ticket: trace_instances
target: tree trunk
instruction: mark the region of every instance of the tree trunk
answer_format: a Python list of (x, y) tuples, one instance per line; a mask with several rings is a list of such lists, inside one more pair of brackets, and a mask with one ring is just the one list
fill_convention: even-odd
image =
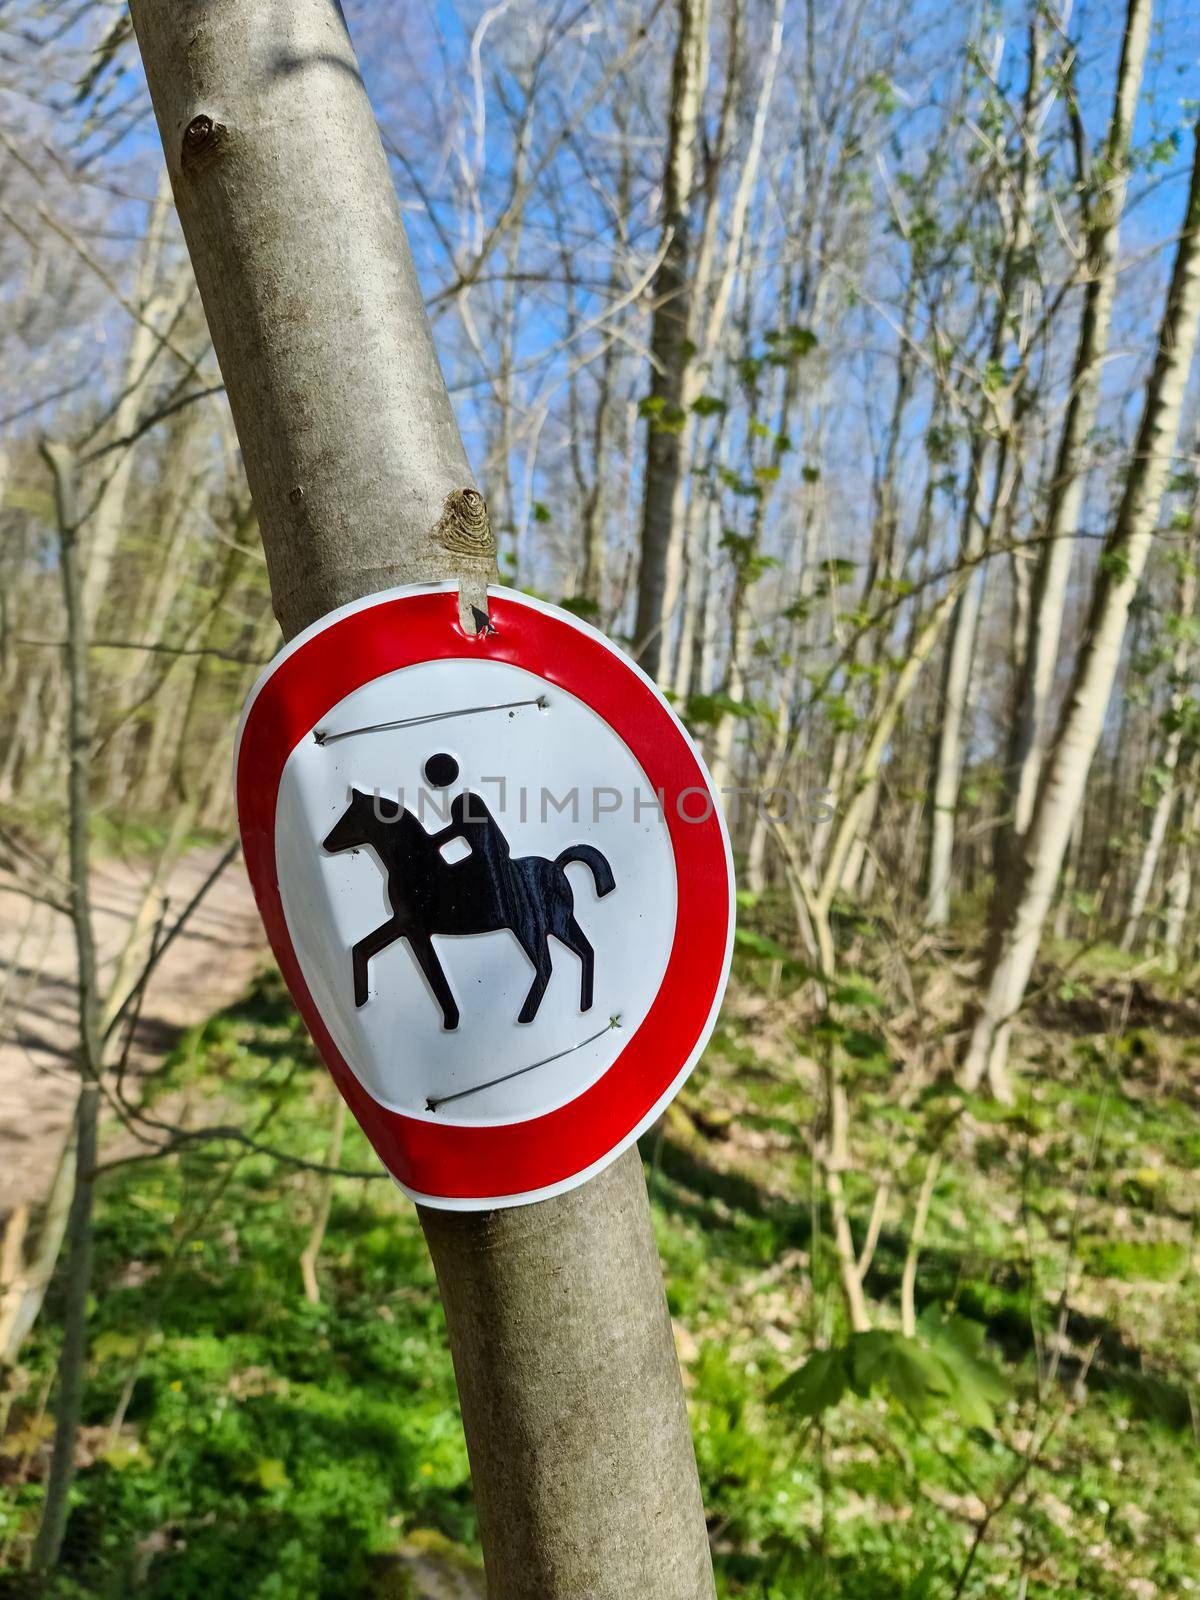
[(634, 634), (639, 662), (652, 677), (657, 677), (666, 658), (669, 630), (680, 583), (682, 514), (685, 489), (684, 458), (692, 430), (686, 404), (686, 381), (692, 326), (691, 301), (691, 208), (702, 107), (708, 72), (708, 0), (679, 0), (679, 27), (674, 60), (663, 205), (664, 251), (653, 285), (654, 305), (650, 342), (652, 373), (648, 415), (639, 579)]
[[(265, 547), (276, 612), (288, 637), (336, 606), (393, 584), (458, 577), (466, 608), (483, 605), (495, 553), (440, 372), (385, 158), (340, 11), (327, 0), (293, 0), (285, 7), (235, 0), (134, 0), (131, 8), (185, 233), (238, 430)], [(686, 1412), (639, 1159), (632, 1149), (595, 1180), (555, 1200), (487, 1213), (421, 1212), (442, 1292), (460, 1393), (492, 1600), (623, 1600), (651, 1585), (661, 1600), (697, 1600), (714, 1594), (708, 1542)]]
[[(1042, 18), (1035, 12), (1029, 28), (1028, 67), (1021, 122), (1017, 182), (1018, 198), (1007, 233), (989, 353), (989, 369), (1001, 363), (1014, 321), (1020, 375), (1007, 405), (1008, 418), (1000, 416), (985, 389), (983, 414), (973, 436), (961, 548), (964, 559), (974, 560), (994, 535), (1009, 457), (1019, 453), (1014, 416), (1024, 410), (1028, 315), (1022, 311), (1020, 290), (1033, 253), (1033, 218), (1038, 182), (1038, 118), (1043, 62)], [(962, 773), (969, 695), (987, 566), (978, 577), (970, 581), (957, 602), (950, 626), (943, 678), (943, 696), (937, 743), (930, 831), (926, 926), (941, 927), (948, 923), (957, 807)], [(986, 418), (1001, 435), (996, 451), (990, 513), (986, 532), (978, 522), (987, 452)]]
[[(135, 432), (162, 350), (161, 337), (166, 336), (191, 291), (186, 278), (180, 277), (170, 289), (157, 288), (164, 238), (171, 212), (170, 193), (164, 176), (152, 207), (138, 267), (133, 303), (142, 318), (131, 328), (118, 395), (106, 433), (114, 440), (127, 438)], [(85, 572), (83, 580), (83, 617), (89, 632), (93, 631), (107, 589), (125, 520), (135, 458), (135, 448), (125, 444), (102, 462), (103, 483), (87, 529)]]
[(15, 1365), (24, 1341), (37, 1320), (56, 1267), (67, 1228), (73, 1199), (76, 1164), (76, 1129), (79, 1109), (76, 1105), (70, 1135), (60, 1152), (32, 1247), (23, 1265), (5, 1285), (0, 1301), (0, 1369)]
[[(985, 573), (973, 572), (958, 598), (951, 617), (942, 678), (942, 696), (935, 751), (930, 828), (926, 926), (940, 928), (948, 922), (956, 811), (961, 778), (968, 697)], [(978, 427), (972, 445), (960, 549), (962, 559), (974, 566), (982, 549), (985, 534), (979, 516), (988, 436)], [(1002, 467), (997, 465), (997, 484)]]
[(1192, 855), (1200, 834), (1200, 789), (1193, 762), (1193, 770), (1180, 797), (1180, 837), (1176, 845), (1174, 860), (1166, 887), (1163, 943), (1164, 955), (1172, 968), (1178, 964), (1182, 950), (1184, 930), (1192, 892)]
[(1014, 890), (1008, 899), (998, 898), (993, 934), (982, 974), (982, 996), (964, 1058), (963, 1079), (973, 1089), (986, 1074), (995, 1093), (1007, 1094), (1006, 1063), (1011, 1020), (1021, 1004), (1102, 726), (1121, 656), (1127, 618), (1153, 538), (1176, 437), (1200, 319), (1200, 141), (1196, 147), (1183, 229), (1178, 245), (1152, 375), (1116, 521), (1099, 561), (1089, 614), (1071, 688), (1037, 795), (1028, 831), (1021, 842)]
[(827, 914), (843, 881), (843, 874), (868, 812), (873, 811), (875, 788), (882, 762), (905, 705), (934, 646), (973, 570), (968, 568), (953, 575), (945, 592), (920, 622), (898, 673), (881, 697), (863, 749), (838, 809), (816, 896), (819, 907)]
[(1058, 897), (1053, 926), (1054, 937), (1062, 942), (1070, 937), (1085, 827), (1085, 807), (1081, 806), (1077, 814), (1068, 844), (1066, 857), (1058, 892)]
[(74, 1478), (87, 1346), (87, 1309), (92, 1273), (92, 1224), (102, 1049), (96, 952), (92, 919), (89, 866), (89, 784), (91, 741), (88, 648), (78, 556), (78, 515), (75, 497), (75, 462), (64, 448), (47, 444), (42, 449), (54, 476), (60, 563), (67, 626), (66, 671), (68, 690), (68, 837), (70, 868), (69, 899), (77, 962), (78, 1020), (77, 1064), (80, 1082), (74, 1125), (74, 1185), (66, 1229), (67, 1252), (62, 1341), (58, 1363), (54, 1437), (41, 1520), (31, 1556), (32, 1569), (43, 1574), (56, 1565), (68, 1517), (70, 1488)]
[(1045, 752), (1045, 740), (1075, 538), (1085, 483), (1085, 457), (1098, 406), (1101, 372), (1107, 349), (1116, 282), (1119, 224), (1125, 200), (1129, 166), (1129, 148), (1150, 29), (1152, 0), (1129, 0), (1115, 99), (1104, 154), (1104, 192), (1094, 200), (1087, 228), (1086, 289), (1070, 392), (1040, 537), (1042, 541), (1032, 585), (1032, 613), (1007, 764), (1012, 840), (1017, 843), (1030, 824)]
[[(316, 1271), (332, 1208), (335, 1174), (331, 1169), (320, 1176), (313, 1222), (309, 1237), (300, 1257), (301, 1276), (306, 1297), (311, 1304), (320, 1304), (320, 1291)], [(346, 1102), (335, 1092), (332, 1128), (326, 1159), (330, 1169), (336, 1168), (341, 1162), (346, 1116)]]
[(1121, 941), (1121, 950), (1132, 950), (1150, 896), (1175, 800), (1175, 777), (1184, 735), (1184, 708), (1188, 697), (1193, 618), (1196, 600), (1197, 580), (1191, 551), (1186, 551), (1181, 565), (1176, 612), (1178, 632), (1171, 663), (1171, 693), (1161, 757), (1157, 769), (1159, 788), (1137, 875), (1131, 895)]
[[(766, 885), (766, 846), (770, 824), (765, 795), (760, 791), (753, 799), (753, 813), (747, 856), (746, 883), (751, 893), (760, 896)], [(766, 786), (782, 785), (791, 732), (790, 685), (785, 682), (777, 697), (775, 719), (770, 750), (763, 769)]]

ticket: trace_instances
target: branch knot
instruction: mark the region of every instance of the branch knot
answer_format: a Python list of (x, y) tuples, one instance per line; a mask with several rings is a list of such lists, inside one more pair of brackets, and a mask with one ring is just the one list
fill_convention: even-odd
[(446, 497), (442, 514), (432, 531), (433, 538), (445, 549), (454, 554), (490, 562), (495, 558), (496, 546), (484, 497), (474, 488), (450, 491)]

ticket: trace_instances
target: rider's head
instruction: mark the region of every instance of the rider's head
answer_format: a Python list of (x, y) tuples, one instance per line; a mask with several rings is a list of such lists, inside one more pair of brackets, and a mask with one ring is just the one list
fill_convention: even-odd
[(427, 761), (424, 768), (425, 778), (430, 785), (437, 788), (445, 788), (452, 784), (459, 775), (459, 764), (453, 756), (447, 753), (439, 753), (431, 756)]

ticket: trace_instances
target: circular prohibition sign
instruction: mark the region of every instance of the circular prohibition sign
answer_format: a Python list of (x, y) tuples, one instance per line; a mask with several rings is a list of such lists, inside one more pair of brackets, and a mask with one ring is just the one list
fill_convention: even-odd
[(338, 609), (299, 634), (269, 665), (246, 700), (234, 764), (238, 818), (248, 873), (272, 949), (291, 994), (340, 1091), (388, 1171), (412, 1199), (443, 1209), (480, 1209), (529, 1202), (568, 1190), (603, 1169), (657, 1118), (685, 1081), (711, 1034), (727, 980), (733, 944), (735, 895), (729, 836), (710, 778), (686, 730), (652, 681), (600, 632), (565, 611), (501, 587), (489, 588), (490, 626), (474, 636), (462, 628), (454, 583), (393, 589)]

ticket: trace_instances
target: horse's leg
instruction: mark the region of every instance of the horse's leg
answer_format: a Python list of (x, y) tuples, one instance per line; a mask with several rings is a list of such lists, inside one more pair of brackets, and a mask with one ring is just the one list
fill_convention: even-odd
[(397, 919), (393, 918), (353, 945), (351, 952), (356, 1006), (362, 1008), (369, 996), (368, 969), (371, 958), (403, 935), (404, 930)]
[(594, 966), (594, 950), (573, 914), (567, 923), (565, 943), (579, 957), (581, 964), (581, 988), (580, 1009), (585, 1012), (592, 1008), (593, 1000)]
[(446, 1031), (453, 1031), (458, 1028), (460, 1017), (457, 1004), (435, 949), (427, 935), (409, 929), (404, 933), (411, 949), (443, 1012), (443, 1026)]
[(518, 1016), (518, 1022), (523, 1024), (532, 1022), (536, 1016), (552, 974), (552, 961), (545, 931), (540, 929), (538, 935), (528, 943), (522, 938), (522, 945), (536, 969), (536, 975)]

